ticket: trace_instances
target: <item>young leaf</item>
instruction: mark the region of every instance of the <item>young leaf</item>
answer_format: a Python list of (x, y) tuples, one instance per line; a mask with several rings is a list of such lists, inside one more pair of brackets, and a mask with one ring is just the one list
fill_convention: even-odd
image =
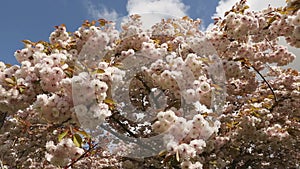
[(69, 130), (66, 130), (66, 131), (58, 135), (58, 140), (59, 142), (68, 134)]
[(4, 65), (8, 68), (12, 67), (12, 65), (7, 63)]
[(114, 110), (115, 108), (116, 102), (115, 102), (111, 99), (105, 99), (104, 102), (105, 103), (109, 106), (110, 110)]
[(34, 43), (29, 40), (22, 40), (22, 42), (26, 45), (32, 45)]
[(21, 86), (19, 86), (18, 89), (21, 94), (24, 93), (25, 89), (25, 87)]
[(92, 137), (88, 134), (88, 133), (83, 130), (80, 130), (76, 132), (88, 138)]
[(14, 85), (16, 83), (13, 78), (5, 78), (4, 80), (9, 84), (13, 84)]
[(187, 16), (182, 17), (183, 20), (188, 20), (190, 18)]
[(73, 136), (73, 140), (74, 144), (78, 147), (81, 147), (82, 143), (82, 139), (80, 135), (78, 134), (74, 134)]
[(109, 22), (104, 19), (99, 19), (98, 21), (100, 25), (100, 26), (104, 26)]
[(97, 73), (98, 75), (98, 73), (102, 74), (100, 73), (105, 73), (105, 70), (101, 69), (97, 69), (93, 72), (94, 74)]
[(167, 150), (163, 150), (161, 151), (160, 151), (158, 155), (161, 157), (164, 156), (166, 156), (167, 152), (168, 154)]

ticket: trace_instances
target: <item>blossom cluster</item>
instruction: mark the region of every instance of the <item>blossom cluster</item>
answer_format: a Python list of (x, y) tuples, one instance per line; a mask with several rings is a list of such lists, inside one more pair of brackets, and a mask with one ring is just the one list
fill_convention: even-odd
[(73, 160), (77, 158), (84, 153), (84, 150), (76, 146), (75, 145), (71, 139), (64, 139), (56, 145), (55, 146), (53, 141), (46, 142), (46, 148), (48, 153), (46, 153), (46, 159), (52, 163), (53, 164), (59, 166), (65, 166), (71, 162), (71, 160)]
[[(189, 160), (190, 158), (194, 158), (197, 154), (201, 154), (206, 146), (206, 141), (213, 133), (217, 133), (220, 126), (220, 121), (215, 121), (213, 122), (209, 120), (204, 119), (203, 115), (197, 114), (190, 120), (186, 120), (186, 118), (176, 116), (176, 114), (180, 114), (183, 112), (169, 110), (167, 111), (158, 113), (157, 118), (158, 120), (154, 123), (152, 127), (155, 132), (160, 133), (164, 133), (164, 141), (168, 152), (172, 154), (178, 154), (182, 160), (183, 159)], [(198, 166), (202, 166), (202, 164), (198, 162), (195, 165), (188, 161), (183, 161), (181, 164), (182, 168), (194, 167)], [(201, 111), (204, 113), (204, 111), (211, 111), (204, 106), (203, 106)]]
[[(280, 66), (286, 65), (294, 60), (295, 55), (282, 46), (277, 44), (279, 36), (284, 36), (290, 45), (294, 46), (300, 41), (295, 36), (297, 28), (292, 22), (293, 18), (298, 16), (298, 14), (289, 16), (282, 14), (284, 12), (271, 7), (265, 10), (256, 12), (247, 10), (248, 7), (245, 2), (238, 2), (234, 8), (226, 14), (224, 19), (217, 23), (219, 26), (212, 29), (208, 34), (209, 39), (211, 39), (213, 44), (219, 52), (222, 52), (223, 57), (227, 59), (237, 59), (246, 58), (252, 61), (255, 66), (259, 69), (262, 69), (264, 63), (276, 63)], [(267, 50), (271, 48), (271, 52)], [(252, 42), (254, 43), (247, 43)]]
[(208, 102), (205, 103), (209, 104), (209, 94), (208, 94), (211, 90), (210, 81), (207, 79), (205, 71), (208, 71), (204, 68), (206, 67), (205, 62), (201, 61), (201, 57), (200, 57), (195, 54), (189, 54), (185, 60), (181, 57), (176, 56), (174, 52), (170, 55), (166, 55), (165, 61), (159, 59), (152, 63), (149, 69), (143, 66), (143, 70), (150, 74), (155, 83), (160, 85), (161, 88), (165, 90), (167, 89), (173, 92), (175, 97), (179, 100), (182, 95), (187, 103), (193, 103), (200, 100)]

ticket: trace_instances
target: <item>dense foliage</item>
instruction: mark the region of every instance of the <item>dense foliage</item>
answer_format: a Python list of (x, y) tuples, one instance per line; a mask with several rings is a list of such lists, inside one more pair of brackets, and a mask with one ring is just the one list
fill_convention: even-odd
[(56, 26), (48, 41), (32, 42), (24, 39), (25, 48), (15, 52), (15, 56), (21, 65), (11, 65), (0, 62), (0, 160), (2, 168), (164, 168), (300, 168), (300, 76), (299, 71), (283, 67), (293, 61), (296, 56), (278, 43), (279, 37), (283, 37), (289, 45), (300, 48), (300, 3), (296, 0), (287, 0), (287, 6), (280, 8), (270, 8), (255, 12), (249, 10), (245, 0), (241, 0), (221, 18), (215, 18), (214, 28), (203, 32), (199, 29), (201, 22), (187, 17), (163, 20), (146, 30), (142, 26), (140, 15), (133, 15), (122, 23), (119, 31), (115, 23), (101, 19), (97, 21), (86, 21), (74, 33), (68, 32), (65, 25)]

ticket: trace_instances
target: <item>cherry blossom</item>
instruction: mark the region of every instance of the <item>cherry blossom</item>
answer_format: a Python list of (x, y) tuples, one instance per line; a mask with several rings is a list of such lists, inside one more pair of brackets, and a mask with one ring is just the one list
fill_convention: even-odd
[(102, 19), (95, 21), (86, 21), (73, 33), (69, 33), (65, 24), (58, 25), (49, 37), (49, 42), (44, 41), (34, 42), (24, 39), (25, 48), (15, 51), (15, 56), (20, 65), (11, 65), (0, 62), (0, 155), (0, 164), (2, 168), (195, 168), (299, 168), (300, 105), (300, 73), (295, 69), (283, 67), (294, 61), (296, 56), (285, 46), (278, 44), (279, 37), (283, 37), (289, 45), (300, 49), (300, 17), (299, 2), (295, 0), (287, 0), (286, 7), (276, 8), (270, 7), (260, 11), (251, 11), (245, 0), (240, 0), (221, 18), (215, 18), (214, 26), (205, 32), (199, 30), (200, 19), (193, 20), (188, 17), (176, 19), (164, 19), (145, 30), (139, 15), (132, 15), (117, 28), (116, 23)]

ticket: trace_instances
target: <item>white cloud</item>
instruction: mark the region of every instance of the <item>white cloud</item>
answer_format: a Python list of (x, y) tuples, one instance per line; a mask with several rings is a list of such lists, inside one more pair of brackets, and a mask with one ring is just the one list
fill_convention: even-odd
[[(258, 11), (266, 8), (270, 5), (269, 4), (273, 7), (278, 7), (285, 6), (285, 0), (248, 0), (247, 3), (250, 7), (250, 10)], [(224, 13), (229, 10), (231, 9), (231, 7), (239, 0), (220, 0), (218, 5), (216, 8), (216, 12), (213, 17), (224, 17)], [(297, 56), (293, 63), (289, 64), (288, 66), (298, 70), (300, 71), (300, 49), (298, 48), (291, 47), (291, 46), (287, 44), (285, 40), (281, 38), (279, 42), (280, 44), (288, 47), (289, 51), (293, 52)]]
[(215, 17), (223, 17), (225, 12), (231, 9), (231, 7), (238, 1), (234, 0), (220, 0), (218, 6), (216, 8), (216, 13), (212, 16)]
[(293, 47), (287, 44), (284, 38), (280, 38), (279, 40), (279, 44), (286, 46), (287, 46), (288, 50), (296, 55), (296, 59), (293, 62), (286, 66), (287, 67), (291, 67), (298, 70), (299, 72), (300, 70), (300, 49), (298, 48)]
[[(247, 3), (250, 7), (250, 10), (252, 10), (256, 11), (261, 10), (268, 7), (270, 3), (272, 7), (277, 7), (284, 6), (285, 4), (285, 0), (248, 0)], [(238, 0), (220, 0), (218, 5), (216, 8), (216, 12), (214, 16), (215, 17), (223, 17), (225, 12), (231, 9), (231, 8), (234, 4), (238, 2)]]
[(262, 0), (264, 1), (260, 0), (251, 0), (246, 2), (249, 4), (251, 10), (255, 10), (256, 11), (261, 10), (268, 7), (270, 4), (273, 7), (280, 7), (285, 6), (286, 3), (285, 0)]
[(173, 16), (179, 17), (187, 15), (186, 14), (186, 10), (189, 8), (179, 0), (147, 0), (149, 1), (141, 0), (128, 0), (127, 8), (129, 15), (139, 13), (137, 14), (150, 13), (154, 13), (167, 14)]
[(101, 4), (98, 4), (98, 7), (95, 3), (94, 5), (90, 0), (87, 0), (85, 3), (86, 7), (88, 11), (88, 14), (94, 19), (98, 19), (103, 18), (107, 20), (116, 21), (118, 17), (118, 13), (114, 10), (109, 10), (108, 8)]
[(149, 28), (149, 26), (154, 24), (154, 23), (158, 22), (163, 18), (175, 18), (182, 17), (187, 15), (187, 11), (189, 7), (187, 6), (179, 0), (128, 0), (127, 6), (127, 10), (129, 15), (136, 14), (138, 14), (142, 16), (142, 20), (145, 28)]

